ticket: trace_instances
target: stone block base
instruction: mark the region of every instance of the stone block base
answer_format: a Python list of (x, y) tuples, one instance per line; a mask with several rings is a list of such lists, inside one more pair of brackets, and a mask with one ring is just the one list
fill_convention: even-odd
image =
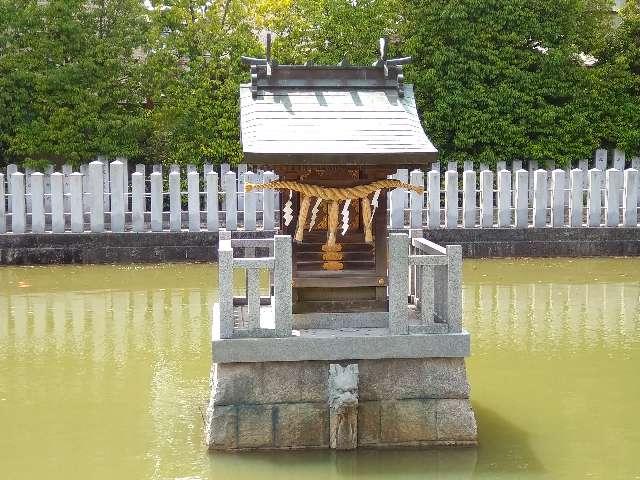
[[(214, 364), (211, 379), (211, 396), (206, 419), (206, 442), (210, 449), (235, 450), (305, 449), (329, 448), (329, 407), (327, 402), (329, 362), (321, 361), (275, 362)], [(360, 372), (358, 389), (357, 434), (359, 447), (377, 448), (448, 446), (474, 446), (477, 441), (476, 421), (469, 399), (469, 390), (463, 358), (426, 358), (422, 359), (392, 359), (349, 361), (357, 364)]]

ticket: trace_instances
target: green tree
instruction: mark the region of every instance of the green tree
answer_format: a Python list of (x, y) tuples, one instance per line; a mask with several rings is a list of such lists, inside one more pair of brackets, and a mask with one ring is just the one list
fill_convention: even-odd
[(141, 92), (140, 63), (134, 53), (136, 48), (144, 44), (147, 25), (146, 10), (140, 0), (101, 0), (93, 2), (82, 0), (51, 0), (41, 3), (34, 0), (0, 0), (0, 143), (4, 160), (40, 162), (59, 161), (78, 163), (98, 154), (140, 156), (140, 138), (146, 130)]
[(599, 132), (583, 99), (592, 89), (592, 78), (580, 57), (582, 52), (590, 53), (596, 46), (601, 30), (608, 28), (609, 3), (599, 0), (454, 0), (409, 0), (406, 5), (404, 31), (415, 64), (407, 69), (407, 77), (415, 83), (418, 103), (426, 130), (440, 151), (442, 160), (486, 162), (492, 164), (500, 160), (554, 160), (560, 165), (591, 156), (599, 141)]

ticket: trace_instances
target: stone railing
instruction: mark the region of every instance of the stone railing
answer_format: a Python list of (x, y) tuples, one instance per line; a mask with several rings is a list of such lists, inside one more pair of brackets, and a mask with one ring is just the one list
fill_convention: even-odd
[(420, 231), (412, 230), (412, 239), (406, 233), (391, 233), (389, 239), (389, 328), (391, 334), (430, 333), (458, 333), (462, 331), (461, 306), (462, 248), (458, 245), (449, 245), (444, 247), (422, 238)]
[[(214, 327), (219, 338), (274, 337), (285, 337), (292, 335), (292, 248), (291, 237), (286, 235), (275, 235), (273, 239), (231, 239), (231, 232), (221, 230), (218, 250), (219, 260), (219, 304), (214, 307)], [(244, 269), (246, 273), (245, 295), (238, 297), (233, 295), (233, 269)], [(260, 296), (260, 274), (262, 270), (269, 270), (269, 297)], [(266, 248), (268, 255), (264, 257), (255, 257), (255, 249)], [(244, 249), (244, 257), (234, 257), (234, 247)]]

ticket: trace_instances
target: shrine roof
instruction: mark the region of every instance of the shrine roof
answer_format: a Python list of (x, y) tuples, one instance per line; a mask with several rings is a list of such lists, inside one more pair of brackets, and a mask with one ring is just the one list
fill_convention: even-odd
[(245, 161), (250, 164), (287, 165), (386, 165), (423, 166), (436, 160), (437, 151), (423, 130), (418, 115), (412, 85), (403, 84), (402, 65), (410, 59), (380, 60), (373, 66), (358, 67), (349, 65), (327, 66), (305, 65), (277, 65), (262, 59), (244, 59), (251, 65), (252, 83), (240, 85), (241, 133)]

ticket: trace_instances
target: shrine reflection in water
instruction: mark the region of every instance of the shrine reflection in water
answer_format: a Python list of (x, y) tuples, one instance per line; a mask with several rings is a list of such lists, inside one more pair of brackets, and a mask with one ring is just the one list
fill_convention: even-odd
[(636, 413), (640, 387), (636, 381), (640, 350), (640, 260), (631, 259), (588, 259), (580, 260), (465, 261), (464, 321), (473, 336), (469, 368), (473, 402), (478, 418), (480, 445), (477, 449), (388, 452), (361, 451), (353, 453), (322, 452), (237, 455), (207, 454), (202, 443), (202, 413), (207, 400), (210, 362), (210, 306), (217, 296), (215, 265), (197, 265), (0, 268), (0, 470), (1, 478), (263, 478), (465, 478), (580, 478), (588, 476), (625, 479), (640, 474), (636, 453), (640, 447), (640, 420)]

